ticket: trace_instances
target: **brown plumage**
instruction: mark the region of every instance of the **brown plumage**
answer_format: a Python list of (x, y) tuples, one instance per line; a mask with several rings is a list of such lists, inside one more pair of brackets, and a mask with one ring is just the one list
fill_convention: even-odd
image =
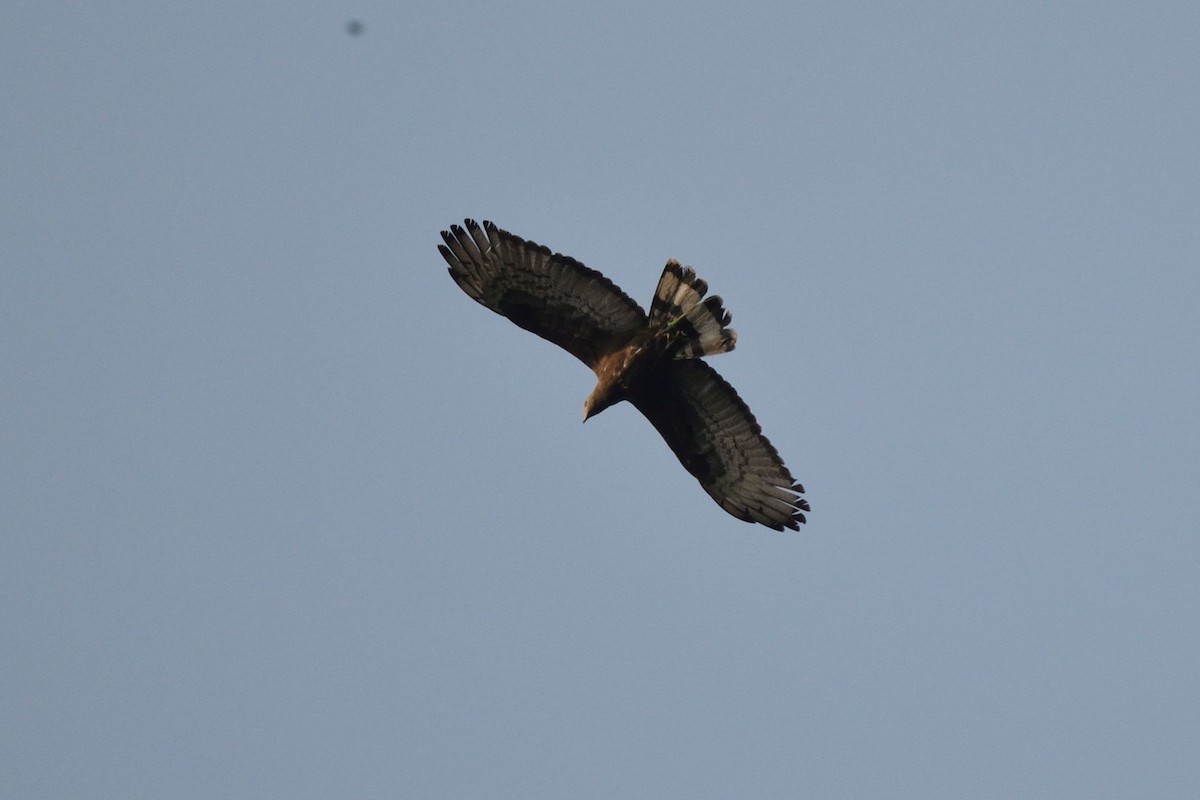
[(584, 420), (625, 399), (633, 404), (652, 423), (681, 462), (720, 506), (737, 518), (777, 529), (798, 529), (810, 507), (801, 484), (796, 482), (736, 391), (700, 358), (733, 350), (737, 334), (727, 327), (731, 318), (717, 295), (704, 299), (708, 284), (674, 260), (667, 261), (648, 314), (606, 277), (575, 260), (497, 228), (493, 223), (468, 221), (441, 233), (445, 244), (439, 246), (452, 278), (470, 297), (526, 329), (566, 349), (594, 370), (598, 383), (584, 405)]

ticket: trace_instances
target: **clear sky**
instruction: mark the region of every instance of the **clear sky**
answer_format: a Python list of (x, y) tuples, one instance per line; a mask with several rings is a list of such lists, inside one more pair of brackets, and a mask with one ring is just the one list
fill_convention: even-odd
[[(0, 795), (11, 798), (997, 798), (1198, 797), (1200, 786), (1200, 8), (1194, 3), (589, 3), (108, 3), (9, 3), (0, 36)], [(471, 302), (447, 277), (437, 233), (468, 216), (489, 220), (602, 270), (645, 306), (668, 257), (693, 265), (732, 310), (739, 348), (713, 363), (740, 391), (812, 500), (810, 523), (797, 535), (744, 524), (721, 512), (627, 403), (579, 424), (593, 376), (570, 356)]]

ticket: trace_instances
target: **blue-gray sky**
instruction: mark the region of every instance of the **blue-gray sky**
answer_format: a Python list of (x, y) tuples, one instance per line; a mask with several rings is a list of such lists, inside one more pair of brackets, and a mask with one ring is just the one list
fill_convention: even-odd
[[(1194, 3), (829, 4), (245, 3), (16, 4), (0, 29), (0, 527), (0, 794), (11, 798), (642, 797), (1007, 798), (1194, 797), (1200, 789), (1200, 416), (1200, 11)], [(739, 523), (713, 504), (629, 405), (579, 424), (592, 376), (575, 359), (474, 304), (446, 276), (437, 232), (467, 216), (485, 218), (601, 269), (645, 305), (667, 257), (693, 264), (732, 310), (740, 346), (713, 363), (740, 391), (812, 499), (810, 525), (786, 535)]]

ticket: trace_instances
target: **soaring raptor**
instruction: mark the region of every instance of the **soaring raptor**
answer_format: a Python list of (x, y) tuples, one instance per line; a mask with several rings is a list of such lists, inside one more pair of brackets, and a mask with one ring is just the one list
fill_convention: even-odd
[(672, 258), (665, 266), (648, 313), (603, 275), (573, 259), (499, 229), (489, 221), (481, 226), (470, 219), (443, 232), (440, 250), (456, 283), (475, 301), (572, 353), (596, 372), (597, 384), (584, 404), (584, 421), (623, 399), (632, 403), (655, 427), (684, 466), (719, 505), (734, 517), (778, 530), (799, 528), (810, 508), (802, 485), (796, 482), (748, 408), (731, 386), (700, 357), (733, 351), (737, 334), (727, 327), (732, 319), (717, 295), (704, 300), (708, 284)]

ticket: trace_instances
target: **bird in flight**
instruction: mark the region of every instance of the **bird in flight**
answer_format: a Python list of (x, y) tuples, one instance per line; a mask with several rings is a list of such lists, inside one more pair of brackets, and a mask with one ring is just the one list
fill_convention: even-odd
[(572, 353), (595, 372), (598, 383), (584, 403), (584, 421), (620, 401), (629, 401), (651, 422), (683, 465), (722, 508), (736, 518), (780, 530), (798, 530), (810, 508), (802, 485), (796, 482), (748, 408), (733, 389), (702, 357), (733, 351), (737, 335), (728, 326), (732, 318), (717, 295), (704, 299), (708, 286), (692, 269), (671, 258), (664, 268), (648, 314), (609, 279), (569, 257), (512, 234), (487, 221), (481, 225), (470, 219), (441, 233), (444, 244), (438, 246), (453, 279), (473, 300)]

